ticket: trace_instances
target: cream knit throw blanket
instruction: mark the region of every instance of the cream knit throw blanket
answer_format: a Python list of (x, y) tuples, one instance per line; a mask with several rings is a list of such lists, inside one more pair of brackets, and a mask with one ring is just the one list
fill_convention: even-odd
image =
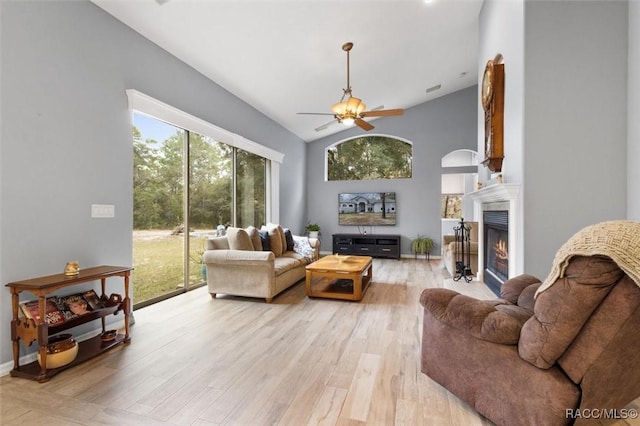
[(640, 222), (618, 220), (604, 222), (586, 227), (569, 239), (558, 251), (555, 256), (551, 272), (536, 292), (535, 297), (547, 289), (559, 278), (563, 277), (566, 268), (572, 256), (581, 256), (602, 255), (610, 258), (640, 287)]

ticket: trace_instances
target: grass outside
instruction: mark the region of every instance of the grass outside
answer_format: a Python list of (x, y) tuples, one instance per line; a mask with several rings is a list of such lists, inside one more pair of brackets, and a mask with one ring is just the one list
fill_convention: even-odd
[[(134, 304), (142, 302), (174, 291), (183, 288), (183, 267), (184, 235), (172, 235), (170, 230), (133, 231), (133, 261), (134, 265), (133, 278), (133, 300)], [(190, 285), (202, 283), (204, 279), (201, 274), (201, 262), (206, 234), (202, 233), (195, 233), (190, 237), (189, 276)]]
[(371, 212), (365, 212), (363, 213), (339, 213), (339, 223), (342, 225), (358, 225), (362, 226), (371, 225), (395, 225), (396, 213), (387, 213), (386, 218), (382, 218), (382, 213), (378, 212), (375, 213)]

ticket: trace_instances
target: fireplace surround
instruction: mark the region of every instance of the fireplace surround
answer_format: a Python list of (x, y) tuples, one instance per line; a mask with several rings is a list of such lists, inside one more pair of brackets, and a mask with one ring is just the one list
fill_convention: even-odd
[[(474, 216), (478, 218), (480, 234), (478, 244), (478, 259), (479, 279), (487, 284), (487, 274), (484, 268), (486, 253), (485, 247), (487, 243), (484, 224), (484, 212), (507, 211), (507, 221), (506, 225), (508, 237), (506, 241), (502, 244), (505, 248), (508, 256), (507, 269), (507, 278), (512, 278), (523, 273), (524, 255), (522, 236), (522, 213), (520, 207), (520, 184), (508, 183), (496, 183), (467, 194), (474, 202)], [(489, 285), (493, 292), (499, 295), (499, 285), (495, 282), (493, 286)]]

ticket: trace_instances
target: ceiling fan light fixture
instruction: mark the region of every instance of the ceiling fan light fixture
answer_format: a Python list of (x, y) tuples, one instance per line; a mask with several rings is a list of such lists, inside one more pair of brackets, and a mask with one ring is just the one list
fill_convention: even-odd
[(345, 114), (347, 110), (347, 102), (338, 102), (340, 103), (335, 103), (331, 108), (331, 109), (335, 114), (340, 116)]
[(364, 104), (361, 100), (361, 99), (353, 97), (350, 97), (347, 102), (347, 112), (358, 116), (363, 112), (364, 112), (366, 108), (366, 104)]
[(355, 125), (366, 131), (374, 130), (374, 126), (363, 119), (366, 117), (377, 117), (403, 115), (404, 109), (392, 109), (384, 110), (382, 105), (370, 111), (366, 110), (367, 106), (361, 99), (352, 96), (352, 89), (350, 85), (349, 51), (353, 48), (353, 42), (347, 42), (341, 47), (347, 54), (347, 83), (346, 88), (342, 89), (343, 93), (340, 101), (332, 105), (331, 110), (333, 114), (321, 113), (298, 113), (301, 114), (329, 115), (334, 115), (334, 121), (321, 126), (315, 129), (317, 131), (324, 130), (330, 123), (341, 123), (347, 126)]
[(361, 113), (366, 110), (366, 104), (361, 101), (361, 99), (353, 97), (349, 97), (348, 101), (344, 101), (334, 104), (330, 109), (338, 116), (344, 116), (359, 117)]

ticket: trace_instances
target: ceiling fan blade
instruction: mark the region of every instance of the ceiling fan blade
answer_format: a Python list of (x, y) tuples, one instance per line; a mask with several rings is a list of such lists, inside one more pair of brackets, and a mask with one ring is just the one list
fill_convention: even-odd
[(332, 116), (335, 114), (333, 113), (321, 113), (303, 112), (298, 112), (295, 114), (302, 115), (328, 115)]
[(404, 109), (389, 109), (385, 110), (378, 110), (366, 111), (362, 113), (362, 117), (388, 116), (392, 116), (401, 115), (404, 113)]
[(354, 122), (355, 122), (355, 124), (361, 128), (366, 131), (369, 131), (373, 129), (375, 127), (369, 123), (365, 121), (360, 118), (356, 118)]
[(317, 132), (323, 131), (332, 125), (338, 123), (337, 119), (335, 119), (331, 121), (320, 126), (315, 129), (313, 129)]

